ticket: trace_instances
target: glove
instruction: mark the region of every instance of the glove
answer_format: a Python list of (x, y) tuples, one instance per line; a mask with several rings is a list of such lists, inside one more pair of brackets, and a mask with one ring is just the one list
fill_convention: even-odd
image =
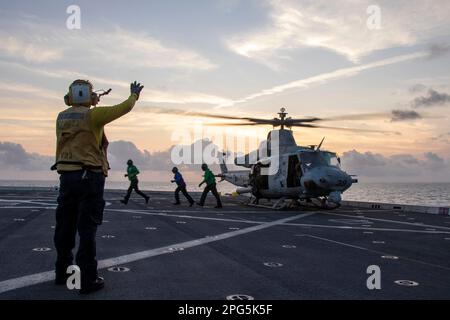
[(139, 100), (140, 93), (144, 87), (140, 84), (135, 81), (130, 85), (130, 92), (131, 94), (135, 93)]

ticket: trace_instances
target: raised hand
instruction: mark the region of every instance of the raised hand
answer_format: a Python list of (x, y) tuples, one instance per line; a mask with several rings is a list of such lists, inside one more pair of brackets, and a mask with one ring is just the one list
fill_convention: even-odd
[(130, 92), (131, 94), (135, 93), (139, 99), (140, 94), (144, 86), (139, 83), (138, 84), (135, 80), (134, 82), (130, 84)]

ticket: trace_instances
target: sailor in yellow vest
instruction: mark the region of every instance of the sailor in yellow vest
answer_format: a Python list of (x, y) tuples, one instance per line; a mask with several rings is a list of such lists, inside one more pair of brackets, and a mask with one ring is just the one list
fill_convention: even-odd
[(99, 103), (99, 96), (94, 92), (91, 82), (84, 80), (76, 80), (70, 85), (68, 94), (64, 98), (66, 104), (70, 107), (59, 114), (56, 123), (57, 144), (56, 149), (56, 162), (52, 169), (57, 170), (60, 175), (60, 182), (54, 239), (55, 246), (57, 251), (57, 260), (55, 266), (56, 277), (55, 284), (64, 285), (68, 276), (65, 271), (69, 265), (73, 265), (73, 251), (77, 230), (79, 235), (79, 247), (76, 257), (76, 263), (81, 271), (81, 288), (80, 293), (88, 293), (102, 289), (104, 285), (103, 277), (98, 277), (96, 255), (96, 236), (97, 226), (102, 223), (105, 203), (103, 198), (105, 179), (108, 173), (107, 148), (108, 143), (104, 131), (104, 126), (131, 111), (138, 99), (143, 86), (135, 82), (131, 84), (130, 89), (131, 93), (128, 99), (116, 106), (91, 108)]

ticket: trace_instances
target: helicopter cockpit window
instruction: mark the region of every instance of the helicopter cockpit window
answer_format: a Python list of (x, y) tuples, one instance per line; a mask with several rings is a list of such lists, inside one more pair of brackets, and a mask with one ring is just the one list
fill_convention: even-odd
[(304, 171), (307, 171), (315, 167), (322, 166), (327, 166), (328, 164), (324, 157), (318, 152), (302, 152), (300, 155), (301, 160), (301, 164)]
[(323, 152), (324, 159), (327, 161), (328, 165), (338, 167), (340, 167), (340, 163), (338, 158), (336, 154), (335, 153), (327, 152)]

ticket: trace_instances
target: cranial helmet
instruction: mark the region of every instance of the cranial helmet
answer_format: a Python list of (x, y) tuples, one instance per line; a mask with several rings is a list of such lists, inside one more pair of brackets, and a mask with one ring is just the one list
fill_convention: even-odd
[(64, 100), (66, 105), (70, 106), (77, 105), (89, 107), (92, 105), (93, 95), (95, 94), (93, 91), (93, 85), (89, 81), (85, 80), (76, 80), (70, 85), (68, 94), (65, 95)]

